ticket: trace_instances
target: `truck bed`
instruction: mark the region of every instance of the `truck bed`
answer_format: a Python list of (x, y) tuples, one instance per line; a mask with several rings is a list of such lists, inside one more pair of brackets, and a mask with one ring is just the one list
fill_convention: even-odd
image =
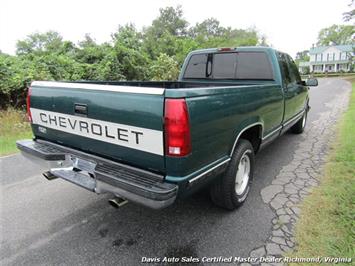
[[(271, 82), (256, 85), (252, 84), (247, 85), (235, 82), (202, 82), (198, 81), (190, 82), (182, 81), (164, 82), (131, 82), (122, 81), (106, 82), (95, 81), (83, 82), (44, 82), (38, 81), (31, 84), (31, 110), (33, 118), (32, 128), (36, 138), (50, 141), (86, 152), (95, 154), (137, 167), (160, 173), (167, 173), (167, 167), (173, 175), (188, 175), (189, 171), (172, 162), (176, 158), (165, 158), (164, 153), (163, 119), (164, 115), (164, 98), (185, 98), (189, 109), (192, 128), (191, 136), (195, 149), (189, 161), (193, 170), (226, 155), (229, 146), (236, 129), (233, 124), (243, 118), (239, 115), (246, 112), (250, 114), (268, 104), (271, 108), (264, 115), (267, 120), (276, 115), (279, 124), (282, 118), (279, 110), (284, 107), (281, 102), (275, 105), (275, 97), (282, 99), (281, 91), (279, 87)], [(206, 111), (215, 119), (210, 121), (204, 119), (210, 116), (205, 116)], [(256, 102), (255, 95), (265, 95)], [(207, 151), (212, 147), (217, 152), (212, 154)], [(272, 97), (268, 96), (272, 90), (277, 93)], [(204, 154), (204, 160), (197, 160)], [(219, 140), (224, 140), (222, 146)], [(209, 127), (209, 131), (204, 130)], [(225, 107), (221, 108), (222, 103)]]

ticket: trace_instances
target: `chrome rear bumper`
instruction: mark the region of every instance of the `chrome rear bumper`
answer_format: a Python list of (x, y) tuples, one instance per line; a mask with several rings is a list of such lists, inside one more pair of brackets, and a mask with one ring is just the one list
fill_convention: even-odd
[(25, 156), (43, 165), (44, 162), (52, 175), (66, 180), (98, 194), (109, 192), (133, 202), (155, 209), (160, 209), (171, 205), (176, 199), (178, 187), (176, 184), (168, 183), (164, 181), (164, 176), (119, 163), (103, 158), (46, 141), (42, 140), (22, 140), (16, 142), (17, 146)]

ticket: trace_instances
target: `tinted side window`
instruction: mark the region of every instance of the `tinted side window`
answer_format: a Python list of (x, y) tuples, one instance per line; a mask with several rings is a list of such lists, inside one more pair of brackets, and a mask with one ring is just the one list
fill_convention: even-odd
[(296, 65), (292, 58), (289, 56), (287, 56), (288, 60), (288, 64), (291, 80), (292, 84), (293, 83), (301, 84), (301, 78), (300, 76)]
[(284, 82), (286, 86), (291, 82), (291, 78), (290, 75), (286, 58), (284, 54), (279, 53), (278, 55), (278, 59), (281, 70), (281, 71), (283, 74), (283, 82)]
[(213, 58), (213, 67), (212, 71), (213, 75), (213, 78), (217, 78), (224, 79), (222, 78), (229, 79), (235, 79), (236, 58), (236, 53), (218, 53), (220, 54), (215, 54)]
[(239, 79), (260, 79), (273, 80), (273, 74), (272, 67), (266, 54), (262, 52), (240, 52), (237, 57), (236, 78)]
[(184, 78), (206, 78), (206, 66), (208, 55), (206, 54), (199, 54), (191, 56), (184, 74)]

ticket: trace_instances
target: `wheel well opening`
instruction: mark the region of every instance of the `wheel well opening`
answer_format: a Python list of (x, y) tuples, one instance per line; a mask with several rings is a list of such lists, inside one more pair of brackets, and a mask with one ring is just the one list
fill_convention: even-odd
[(255, 126), (250, 128), (245, 131), (241, 134), (240, 139), (245, 139), (249, 141), (252, 145), (255, 153), (258, 151), (261, 143), (261, 137), (262, 127), (261, 125), (257, 125)]

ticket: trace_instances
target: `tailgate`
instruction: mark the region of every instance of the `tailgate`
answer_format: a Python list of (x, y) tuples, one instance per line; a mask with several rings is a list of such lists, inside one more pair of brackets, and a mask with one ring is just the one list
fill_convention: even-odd
[(48, 82), (32, 82), (31, 87), (31, 94), (30, 103), (32, 119), (32, 129), (36, 137), (59, 143), (66, 146), (110, 158), (139, 167), (160, 172), (164, 171), (163, 115), (164, 101), (164, 88), (154, 88), (108, 85), (82, 83)]

